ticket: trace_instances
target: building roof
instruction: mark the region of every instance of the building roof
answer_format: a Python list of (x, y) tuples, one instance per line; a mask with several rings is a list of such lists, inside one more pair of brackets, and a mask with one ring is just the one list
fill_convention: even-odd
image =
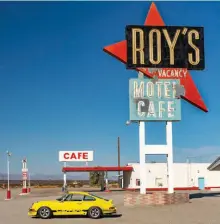
[(108, 167), (103, 167), (100, 166), (96, 167), (64, 167), (62, 168), (62, 172), (84, 172), (101, 171), (133, 171), (133, 167), (132, 166), (128, 166), (118, 167), (119, 166), (112, 167), (114, 166)]
[(211, 162), (211, 165), (207, 168), (209, 171), (213, 171), (220, 170), (220, 156), (218, 157), (217, 158), (212, 164)]

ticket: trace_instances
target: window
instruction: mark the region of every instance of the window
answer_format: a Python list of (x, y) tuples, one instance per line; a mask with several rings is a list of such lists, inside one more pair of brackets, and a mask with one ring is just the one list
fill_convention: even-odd
[(155, 178), (155, 186), (158, 187), (162, 187), (163, 185), (163, 179), (161, 178)]
[(102, 197), (92, 194), (89, 194), (95, 197), (103, 200), (107, 201), (109, 200)]
[(96, 199), (94, 197), (87, 195), (85, 195), (83, 200), (86, 201), (95, 201)]
[(136, 179), (136, 186), (140, 186), (140, 179)]
[(56, 199), (56, 200), (61, 201), (65, 200), (65, 198), (69, 195), (64, 194), (66, 195), (64, 195), (61, 197)]
[(69, 194), (68, 197), (66, 197), (65, 201), (82, 201), (84, 196), (79, 194)]

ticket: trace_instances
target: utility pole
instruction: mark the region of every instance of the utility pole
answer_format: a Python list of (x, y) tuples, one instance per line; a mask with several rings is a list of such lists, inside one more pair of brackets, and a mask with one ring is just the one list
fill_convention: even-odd
[[(120, 167), (120, 137), (118, 137), (118, 167)], [(121, 183), (120, 179), (121, 181), (120, 175), (120, 171), (118, 171), (118, 183), (120, 187), (120, 181)]]

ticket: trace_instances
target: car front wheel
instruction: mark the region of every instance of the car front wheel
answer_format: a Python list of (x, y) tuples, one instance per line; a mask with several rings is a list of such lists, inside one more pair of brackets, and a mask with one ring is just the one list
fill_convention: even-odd
[(50, 208), (46, 207), (41, 207), (38, 211), (38, 216), (43, 219), (47, 219), (51, 218), (52, 214), (52, 212)]
[(88, 210), (88, 214), (89, 218), (96, 219), (100, 218), (102, 214), (101, 209), (98, 207), (92, 207)]

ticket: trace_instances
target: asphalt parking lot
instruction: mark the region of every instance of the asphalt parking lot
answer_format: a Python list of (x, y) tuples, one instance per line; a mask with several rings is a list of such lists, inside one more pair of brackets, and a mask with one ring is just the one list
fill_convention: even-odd
[(220, 192), (207, 192), (198, 194), (196, 191), (192, 196), (191, 202), (187, 204), (152, 207), (131, 207), (133, 208), (124, 207), (123, 200), (124, 192), (116, 192), (106, 193), (96, 192), (97, 195), (101, 195), (113, 199), (118, 209), (118, 214), (122, 215), (110, 218), (110, 217), (97, 220), (91, 220), (93, 219), (75, 217), (67, 218), (55, 218), (47, 220), (43, 220), (36, 218), (31, 218), (27, 216), (28, 209), (34, 201), (52, 199), (57, 198), (61, 194), (60, 189), (33, 189), (31, 195), (21, 196), (19, 195), (20, 189), (12, 190), (12, 195), (13, 199), (9, 201), (4, 201), (6, 190), (0, 190), (0, 223), (5, 224), (23, 223), (27, 224), (42, 223), (62, 223), (67, 224), (75, 222), (76, 223), (95, 223), (99, 224), (108, 223), (115, 223), (122, 224), (120, 223), (132, 224), (136, 223), (141, 224), (219, 224), (220, 220)]

